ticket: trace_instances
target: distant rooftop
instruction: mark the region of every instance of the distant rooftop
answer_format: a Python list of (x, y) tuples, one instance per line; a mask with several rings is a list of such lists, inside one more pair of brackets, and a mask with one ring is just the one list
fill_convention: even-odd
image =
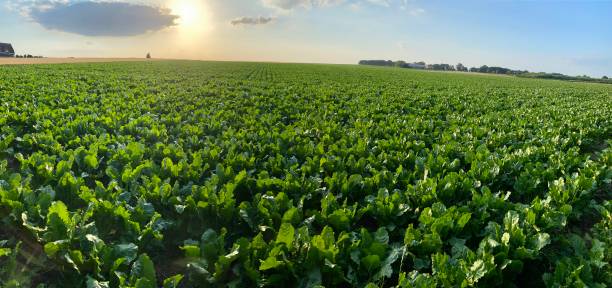
[(13, 57), (15, 56), (15, 52), (11, 44), (9, 43), (0, 43), (0, 57)]

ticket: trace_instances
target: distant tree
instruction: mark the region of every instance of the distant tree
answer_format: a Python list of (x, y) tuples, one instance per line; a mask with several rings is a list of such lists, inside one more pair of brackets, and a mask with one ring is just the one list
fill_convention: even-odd
[(147, 59), (151, 59), (151, 54), (149, 53), (147, 53), (146, 57)]
[(469, 70), (469, 72), (479, 72), (479, 69), (475, 67), (471, 67)]
[(394, 62), (394, 66), (397, 67), (402, 68), (407, 67), (407, 63), (404, 61), (401, 60)]
[(425, 65), (427, 64), (423, 61), (418, 61), (420, 62), (415, 62), (415, 64), (424, 65)]
[(488, 73), (501, 74), (508, 74), (511, 70), (507, 68), (499, 67), (489, 67), (488, 69)]
[(478, 70), (478, 72), (483, 73), (488, 73), (489, 71), (489, 67), (486, 65), (481, 66)]
[(359, 65), (366, 65), (383, 66), (394, 66), (394, 62), (390, 60), (360, 60), (359, 63)]
[(456, 70), (459, 71), (467, 71), (467, 69), (462, 63), (458, 63), (456, 66)]
[(446, 71), (454, 71), (455, 69), (453, 65), (446, 64), (442, 63), (443, 64), (433, 64), (431, 69), (435, 70)]
[(603, 76), (602, 79), (606, 80), (609, 79), (607, 76)]

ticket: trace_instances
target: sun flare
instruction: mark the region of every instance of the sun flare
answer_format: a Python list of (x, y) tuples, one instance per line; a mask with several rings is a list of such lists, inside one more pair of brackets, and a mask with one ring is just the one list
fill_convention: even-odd
[(198, 6), (199, 5), (196, 1), (184, 0), (179, 0), (174, 2), (171, 8), (173, 14), (177, 15), (179, 18), (177, 23), (182, 26), (188, 26), (193, 25), (197, 23), (200, 17), (199, 18), (201, 12)]
[(180, 28), (192, 30), (206, 30), (208, 23), (208, 11), (204, 5), (203, 1), (195, 0), (174, 0), (170, 5), (170, 9), (173, 14), (178, 16), (177, 24)]

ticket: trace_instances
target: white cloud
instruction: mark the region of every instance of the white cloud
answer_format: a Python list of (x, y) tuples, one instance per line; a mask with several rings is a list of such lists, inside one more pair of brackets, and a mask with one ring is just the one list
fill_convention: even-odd
[(362, 5), (359, 3), (352, 3), (348, 5), (349, 9), (354, 12), (360, 11), (362, 9)]
[(322, 7), (333, 6), (341, 4), (345, 2), (345, 0), (262, 0), (263, 4), (267, 6), (284, 10), (291, 10), (297, 8), (305, 8)]
[(391, 7), (390, 0), (367, 0), (365, 1), (371, 4), (377, 5), (385, 7)]
[(65, 5), (75, 1), (63, 0), (15, 0), (13, 1), (9, 1), (4, 5), (10, 10), (17, 11), (23, 16), (29, 17), (31, 11), (35, 9), (38, 10), (46, 10), (54, 7), (57, 5)]
[(413, 16), (418, 16), (423, 14), (426, 13), (426, 10), (416, 5), (416, 0), (401, 0), (400, 4), (399, 5), (400, 9), (409, 12), (407, 13)]
[(412, 9), (408, 9), (408, 13), (413, 16), (418, 16), (424, 14), (426, 11), (422, 8), (410, 8)]
[(378, 6), (386, 8), (398, 8), (401, 10), (407, 11), (411, 16), (417, 16), (425, 13), (425, 10), (417, 5), (415, 0), (259, 0), (267, 7), (277, 9), (279, 13), (286, 12), (301, 8), (306, 9), (337, 6), (339, 5), (346, 4), (346, 7), (352, 11), (360, 11), (364, 9), (368, 6)]

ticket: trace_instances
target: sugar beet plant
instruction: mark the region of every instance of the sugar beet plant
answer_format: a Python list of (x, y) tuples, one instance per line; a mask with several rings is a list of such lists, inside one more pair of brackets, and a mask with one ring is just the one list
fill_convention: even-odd
[(612, 191), (612, 86), (525, 79), (348, 66), (243, 63), (157, 62), (0, 67), (0, 284), (7, 287), (289, 287), (611, 287)]

